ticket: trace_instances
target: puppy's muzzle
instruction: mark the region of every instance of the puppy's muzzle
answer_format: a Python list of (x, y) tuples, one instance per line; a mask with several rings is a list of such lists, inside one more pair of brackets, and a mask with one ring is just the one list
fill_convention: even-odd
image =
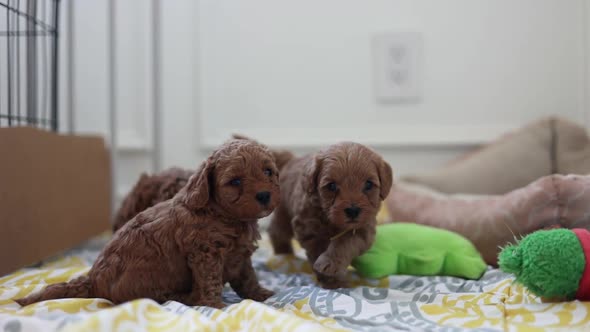
[(344, 209), (345, 215), (353, 221), (359, 216), (362, 210), (362, 209), (354, 205), (351, 205), (353, 206)]
[(262, 191), (264, 192), (258, 192), (255, 196), (256, 199), (261, 205), (266, 206), (270, 202), (271, 198), (271, 193), (267, 191)]

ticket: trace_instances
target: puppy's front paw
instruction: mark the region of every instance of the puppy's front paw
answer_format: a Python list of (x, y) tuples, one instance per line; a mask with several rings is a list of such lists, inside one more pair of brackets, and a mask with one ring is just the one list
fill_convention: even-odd
[(333, 289), (346, 288), (348, 287), (348, 283), (345, 281), (335, 279), (333, 280), (323, 280), (319, 282), (322, 288), (329, 289)]
[(336, 276), (329, 276), (321, 274), (316, 274), (316, 275), (318, 282), (322, 288), (329, 289), (347, 288), (348, 286), (348, 282), (343, 278), (339, 276), (335, 277)]
[(223, 309), (226, 305), (221, 301), (203, 301), (199, 303), (196, 305), (201, 306), (205, 306), (214, 308), (219, 309)]
[(324, 254), (323, 254), (318, 257), (312, 268), (317, 272), (324, 275), (331, 276), (343, 275), (346, 271), (346, 266), (340, 262)]
[(261, 287), (259, 287), (259, 288), (253, 291), (249, 292), (248, 296), (245, 298), (248, 298), (258, 302), (262, 302), (275, 294), (271, 291)]

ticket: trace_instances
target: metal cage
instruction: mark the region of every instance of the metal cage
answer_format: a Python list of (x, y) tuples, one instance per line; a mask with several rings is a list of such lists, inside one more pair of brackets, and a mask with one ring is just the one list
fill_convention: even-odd
[(59, 122), (58, 105), (58, 72), (59, 59), (58, 48), (59, 0), (0, 0), (0, 127), (15, 126), (32, 126), (57, 131)]

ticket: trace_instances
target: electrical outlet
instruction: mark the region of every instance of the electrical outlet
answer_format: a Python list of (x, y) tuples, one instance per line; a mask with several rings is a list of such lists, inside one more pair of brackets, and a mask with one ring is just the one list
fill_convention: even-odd
[(375, 85), (375, 91), (377, 99), (382, 102), (397, 102), (416, 101), (421, 98), (422, 70), (422, 39), (421, 34), (413, 32), (398, 32), (378, 35), (374, 37), (373, 42), (374, 73)]

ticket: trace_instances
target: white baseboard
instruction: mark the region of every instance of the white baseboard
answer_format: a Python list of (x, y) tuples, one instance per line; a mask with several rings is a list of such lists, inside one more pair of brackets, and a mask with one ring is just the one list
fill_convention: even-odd
[(353, 141), (373, 147), (454, 146), (472, 146), (489, 142), (518, 127), (517, 125), (470, 125), (452, 126), (430, 125), (421, 125), (417, 126), (373, 126), (369, 128), (279, 128), (226, 129), (218, 130), (212, 135), (205, 135), (201, 139), (201, 149), (208, 150), (214, 148), (228, 139), (232, 133), (239, 133), (254, 138), (265, 144), (275, 147), (295, 148), (318, 147), (327, 145), (342, 141)]
[(152, 152), (153, 148), (150, 140), (137, 132), (133, 130), (129, 131), (120, 131), (117, 135), (117, 151), (122, 152)]

